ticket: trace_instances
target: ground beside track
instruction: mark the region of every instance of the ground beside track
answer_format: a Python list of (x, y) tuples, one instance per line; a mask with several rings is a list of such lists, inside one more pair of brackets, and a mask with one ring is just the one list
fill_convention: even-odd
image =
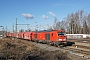
[(1, 59), (5, 59), (6, 56), (9, 60), (10, 59), (12, 58), (14, 60), (14, 59), (18, 60), (22, 60), (20, 59), (25, 60), (29, 59), (32, 60), (86, 60), (86, 58), (80, 57), (72, 54), (72, 55), (67, 52), (63, 51), (61, 48), (53, 47), (54, 46), (50, 47), (49, 45), (43, 44), (38, 44), (40, 43), (36, 44), (37, 43), (33, 42), (22, 40), (17, 40), (19, 41), (15, 40), (12, 40), (8, 38), (6, 38), (2, 39), (4, 40), (0, 39), (0, 57)]
[(75, 42), (87, 43), (90, 43), (90, 39), (67, 39), (68, 41)]

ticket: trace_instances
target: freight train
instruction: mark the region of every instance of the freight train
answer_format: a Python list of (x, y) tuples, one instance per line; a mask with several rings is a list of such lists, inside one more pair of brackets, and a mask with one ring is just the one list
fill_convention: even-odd
[(65, 33), (65, 30), (45, 30), (41, 31), (37, 31), (25, 32), (20, 32), (14, 33), (16, 32), (12, 33), (7, 33), (7, 37), (12, 37), (26, 40), (39, 42), (40, 43), (46, 43), (51, 45), (60, 46), (61, 45), (66, 46), (67, 44), (67, 37)]

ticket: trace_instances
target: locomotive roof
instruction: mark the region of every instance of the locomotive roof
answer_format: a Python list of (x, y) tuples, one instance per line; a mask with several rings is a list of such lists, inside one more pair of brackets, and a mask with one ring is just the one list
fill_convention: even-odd
[(36, 31), (39, 32), (51, 32), (53, 30), (42, 30), (40, 31)]
[(58, 32), (63, 31), (64, 33), (64, 30), (42, 30), (40, 31), (36, 31), (39, 32), (48, 32), (57, 31)]

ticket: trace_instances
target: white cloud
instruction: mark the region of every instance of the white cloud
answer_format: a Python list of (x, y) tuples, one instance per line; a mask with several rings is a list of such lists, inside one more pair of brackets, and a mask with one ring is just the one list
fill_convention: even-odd
[(56, 17), (56, 15), (52, 12), (48, 12), (51, 16)]
[(33, 15), (29, 14), (23, 14), (21, 15), (27, 19), (33, 19), (34, 18)]
[(42, 18), (47, 19), (48, 17), (49, 16), (42, 15)]

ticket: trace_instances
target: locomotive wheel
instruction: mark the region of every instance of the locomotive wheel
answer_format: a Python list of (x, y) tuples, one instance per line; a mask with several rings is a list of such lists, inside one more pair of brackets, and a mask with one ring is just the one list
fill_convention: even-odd
[(64, 45), (60, 45), (60, 47), (64, 47)]
[(58, 47), (60, 45), (54, 44), (55, 47)]
[(66, 47), (67, 45), (68, 44), (63, 44), (63, 47)]
[(39, 43), (37, 40), (36, 43)]

